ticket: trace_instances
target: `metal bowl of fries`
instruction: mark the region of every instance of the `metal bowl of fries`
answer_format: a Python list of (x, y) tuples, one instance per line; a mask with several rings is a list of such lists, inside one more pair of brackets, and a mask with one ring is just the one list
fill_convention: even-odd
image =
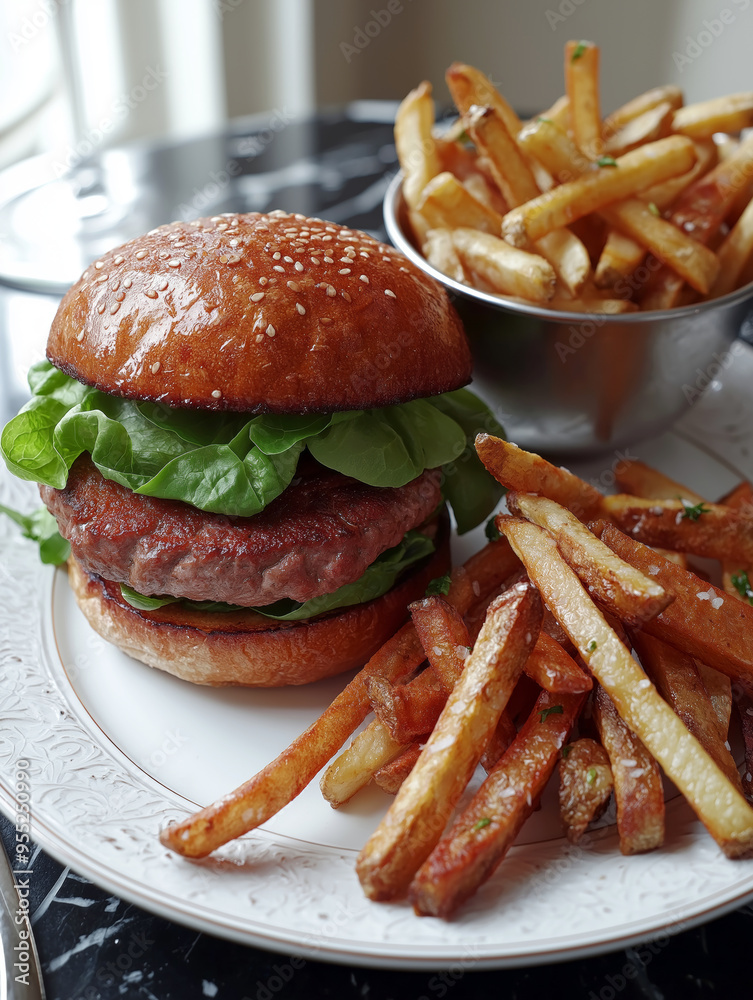
[(677, 86), (654, 87), (602, 118), (599, 101), (599, 49), (592, 42), (568, 41), (565, 46), (565, 93), (550, 109), (524, 123), (487, 76), (472, 66), (454, 62), (445, 77), (460, 116), (450, 125), (436, 128), (431, 85), (425, 81), (404, 98), (395, 117), (395, 141), (402, 172), (392, 183), (385, 198), (385, 221), (391, 241), (411, 259), (448, 288), (464, 321), (475, 353), (475, 385), (496, 409), (512, 438), (523, 446), (569, 454), (600, 453), (650, 437), (671, 425), (731, 360), (729, 349), (747, 317), (753, 295), (753, 135), (739, 136), (753, 125), (753, 92), (686, 105)]
[(597, 454), (647, 439), (665, 430), (700, 398), (717, 373), (733, 362), (730, 348), (753, 309), (753, 285), (749, 284), (722, 297), (684, 307), (618, 314), (558, 311), (469, 287), (431, 266), (412, 241), (402, 189), (402, 174), (395, 176), (385, 196), (384, 213), (389, 240), (411, 260), (446, 287), (466, 327), (475, 357), (474, 387), (491, 404), (511, 439), (524, 447), (559, 454)]

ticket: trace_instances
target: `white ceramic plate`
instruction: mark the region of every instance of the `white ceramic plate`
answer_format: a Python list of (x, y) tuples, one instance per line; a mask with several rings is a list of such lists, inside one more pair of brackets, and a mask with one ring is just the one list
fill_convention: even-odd
[[(315, 783), (266, 826), (203, 862), (189, 862), (163, 850), (156, 836), (160, 826), (236, 786), (272, 758), (322, 710), (343, 683), (338, 679), (299, 689), (252, 691), (199, 689), (141, 665), (109, 647), (88, 629), (72, 600), (64, 573), (39, 566), (34, 548), (5, 523), (0, 530), (0, 807), (12, 817), (17, 770), (30, 773), (34, 837), (53, 855), (102, 886), (154, 912), (211, 933), (282, 952), (359, 964), (412, 968), (497, 967), (583, 956), (681, 930), (741, 904), (753, 893), (753, 863), (726, 861), (678, 795), (668, 801), (666, 847), (649, 855), (622, 858), (613, 826), (603, 827), (586, 849), (570, 847), (560, 833), (551, 790), (493, 879), (452, 923), (414, 916), (407, 904), (374, 905), (364, 899), (354, 873), (355, 856), (390, 801), (380, 791), (367, 791), (338, 813), (323, 803)], [(673, 432), (630, 450), (706, 496), (717, 496), (753, 471), (753, 350), (739, 344), (710, 372), (699, 372), (699, 382), (718, 375), (702, 402)], [(612, 484), (616, 454), (577, 470), (608, 491)], [(33, 493), (6, 475), (0, 482), (0, 500), (30, 507)], [(480, 544), (480, 531), (458, 548), (465, 551)]]

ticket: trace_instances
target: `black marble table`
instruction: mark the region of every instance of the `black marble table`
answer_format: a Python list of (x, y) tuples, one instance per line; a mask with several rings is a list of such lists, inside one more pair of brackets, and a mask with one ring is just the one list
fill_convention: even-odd
[[(458, 967), (432, 972), (409, 972), (330, 965), (219, 940), (165, 920), (111, 895), (34, 848), (31, 911), (49, 1000), (183, 1000), (206, 997), (222, 1000), (271, 1000), (278, 997), (339, 998), (466, 998), (489, 995), (520, 1000), (550, 996), (588, 1000), (736, 997), (750, 994), (747, 945), (753, 933), (753, 904), (671, 938), (664, 935), (637, 947), (567, 963), (493, 971), (469, 971)], [(107, 211), (82, 223), (82, 254), (94, 256), (99, 250), (175, 217), (279, 207), (332, 219), (382, 235), (381, 198), (396, 162), (388, 108), (359, 105), (307, 121), (240, 122), (226, 134), (171, 147), (143, 146), (117, 154), (121, 181), (125, 163), (132, 179), (127, 198), (110, 183), (111, 154), (80, 166), (105, 197)], [(4, 420), (24, 400), (25, 388), (18, 374), (18, 357), (43, 346), (57, 296), (26, 290), (0, 282), (0, 416)], [(8, 849), (15, 838), (12, 822), (1, 817), (0, 833)]]

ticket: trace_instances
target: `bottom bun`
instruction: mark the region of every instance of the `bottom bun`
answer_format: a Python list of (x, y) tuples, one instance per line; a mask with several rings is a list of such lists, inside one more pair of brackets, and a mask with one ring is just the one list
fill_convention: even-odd
[(435, 553), (407, 574), (394, 588), (375, 600), (297, 622), (278, 622), (248, 610), (224, 613), (201, 612), (173, 604), (149, 613), (133, 608), (122, 599), (119, 586), (87, 573), (73, 555), (68, 562), (69, 580), (77, 602), (94, 631), (136, 659), (193, 683), (216, 686), (231, 685), (266, 687), (306, 684), (363, 665), (406, 619), (407, 604), (423, 596), (429, 582), (449, 569), (449, 522), (445, 512), (440, 522)]

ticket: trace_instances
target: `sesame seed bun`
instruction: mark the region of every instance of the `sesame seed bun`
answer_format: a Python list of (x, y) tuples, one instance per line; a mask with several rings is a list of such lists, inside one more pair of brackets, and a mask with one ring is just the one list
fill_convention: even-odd
[(78, 604), (94, 631), (134, 658), (193, 683), (215, 686), (235, 685), (268, 687), (306, 684), (364, 664), (404, 622), (407, 604), (423, 596), (430, 581), (449, 570), (449, 521), (446, 512), (441, 517), (435, 552), (406, 574), (398, 584), (378, 599), (319, 616), (311, 621), (277, 622), (249, 610), (224, 613), (203, 612), (172, 604), (154, 612), (135, 610), (122, 599), (118, 586), (86, 572), (75, 557), (69, 558), (67, 575)]
[(53, 323), (46, 353), (51, 363), (78, 380), (114, 395), (194, 408), (280, 413), (328, 412), (386, 406), (459, 388), (471, 379), (471, 357), (463, 329), (444, 289), (392, 248), (360, 232), (300, 215), (275, 212), (225, 215), (165, 225), (101, 256), (66, 293)]

